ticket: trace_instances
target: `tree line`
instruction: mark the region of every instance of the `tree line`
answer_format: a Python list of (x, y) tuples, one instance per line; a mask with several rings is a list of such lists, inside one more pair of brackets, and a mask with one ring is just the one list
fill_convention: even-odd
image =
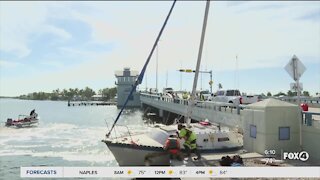
[[(297, 92), (294, 92), (290, 90), (286, 93), (280, 92), (276, 94), (272, 95), (275, 96), (277, 97), (278, 96), (288, 96), (290, 97), (297, 96)], [(310, 95), (308, 91), (303, 91), (301, 94), (301, 96), (305, 96), (309, 97)], [(269, 92), (268, 91), (267, 96), (270, 96), (268, 97), (272, 96), (271, 92)]]
[(102, 95), (101, 100), (107, 101), (114, 98), (116, 95), (117, 91), (116, 87), (100, 89), (97, 93), (92, 89), (88, 87), (83, 88), (85, 89), (72, 88), (60, 90), (59, 88), (55, 90), (54, 89), (51, 93), (43, 92), (36, 92), (30, 93), (26, 95), (21, 95), (17, 98), (21, 99), (40, 100), (71, 100), (79, 101), (94, 100), (92, 96), (97, 95), (95, 94)]

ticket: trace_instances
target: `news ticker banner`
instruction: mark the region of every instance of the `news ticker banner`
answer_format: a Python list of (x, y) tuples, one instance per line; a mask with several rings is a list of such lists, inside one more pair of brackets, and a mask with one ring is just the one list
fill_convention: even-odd
[(205, 178), (203, 177), (212, 178), (216, 177), (219, 178), (230, 178), (237, 177), (258, 178), (256, 177), (267, 178), (277, 177), (280, 178), (293, 178), (297, 177), (306, 178), (320, 178), (320, 167), (166, 167), (158, 167), (154, 166), (144, 167), (45, 167), (21, 167), (20, 172), (21, 177), (30, 178), (35, 178), (39, 177), (44, 178), (59, 178), (64, 177), (69, 178), (73, 178), (77, 177), (82, 178), (107, 177), (113, 178), (117, 177), (130, 178), (144, 178), (153, 177), (157, 178), (184, 177)]

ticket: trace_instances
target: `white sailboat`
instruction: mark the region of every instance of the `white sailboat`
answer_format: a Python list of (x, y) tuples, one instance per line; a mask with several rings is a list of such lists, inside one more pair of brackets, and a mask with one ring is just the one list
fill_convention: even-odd
[[(175, 135), (178, 130), (176, 125), (163, 125), (157, 124), (149, 128), (148, 132), (136, 134), (130, 134), (128, 130), (128, 135), (117, 137), (109, 137), (110, 133), (115, 124), (114, 124), (106, 138), (103, 141), (108, 147), (113, 154), (120, 166), (136, 166), (153, 165), (157, 166), (166, 165), (170, 165), (170, 160), (169, 155), (163, 148), (165, 142), (170, 135)], [(201, 59), (202, 50), (204, 39), (206, 26), (210, 3), (210, 1), (207, 1), (204, 21), (203, 25), (200, 45), (193, 87), (191, 96), (189, 100), (189, 104), (185, 118), (187, 125), (197, 136), (197, 141), (196, 141), (199, 153), (219, 152), (240, 149), (243, 145), (241, 136), (236, 132), (231, 131), (227, 128), (221, 128), (210, 124), (198, 123), (191, 123), (192, 110), (195, 103), (195, 95)], [(184, 143), (183, 139), (180, 143), (180, 147), (184, 147), (181, 145)]]
[[(141, 133), (119, 137), (108, 138), (103, 140), (113, 154), (119, 165), (120, 166), (138, 166), (153, 165), (157, 166), (166, 165), (170, 165), (170, 160), (169, 156), (163, 147), (167, 138), (171, 135), (175, 135), (177, 131), (177, 125), (165, 125), (157, 124), (152, 127), (148, 127), (148, 131)], [(199, 123), (191, 123), (191, 128), (197, 136), (197, 141), (198, 149), (201, 154), (206, 153), (233, 151), (240, 149), (243, 143), (241, 136), (237, 133), (225, 128), (220, 129), (219, 127), (211, 125), (202, 125)], [(180, 140), (180, 147), (183, 147), (184, 140)]]

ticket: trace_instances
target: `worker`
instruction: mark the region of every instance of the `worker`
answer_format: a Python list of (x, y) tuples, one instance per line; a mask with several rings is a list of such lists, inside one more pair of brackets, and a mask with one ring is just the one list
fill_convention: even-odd
[(31, 116), (35, 113), (35, 109), (34, 109), (30, 112), (30, 116)]
[(200, 93), (200, 101), (205, 101), (205, 99), (203, 93)]
[(167, 139), (163, 148), (169, 153), (170, 157), (170, 159), (173, 159), (182, 160), (181, 156), (179, 155), (181, 154), (180, 151), (180, 143), (177, 137), (178, 136), (172, 135), (170, 135)]
[(201, 158), (201, 156), (197, 148), (196, 139), (197, 139), (196, 135), (192, 130), (181, 124), (178, 124), (178, 127), (179, 133), (177, 133), (178, 137), (181, 138), (185, 139), (185, 140), (184, 144), (183, 144), (186, 151), (188, 157), (192, 156), (191, 155), (191, 153), (195, 153), (197, 156), (198, 157), (193, 159), (196, 160), (200, 160)]
[(184, 92), (182, 98), (183, 96), (183, 99), (187, 100), (188, 98), (188, 93), (186, 92)]

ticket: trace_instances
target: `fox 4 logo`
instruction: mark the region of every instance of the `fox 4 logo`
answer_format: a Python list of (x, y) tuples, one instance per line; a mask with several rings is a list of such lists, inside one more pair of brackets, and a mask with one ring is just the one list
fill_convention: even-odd
[(285, 159), (294, 160), (307, 161), (309, 159), (309, 155), (306, 151), (302, 151), (300, 152), (285, 152), (284, 151), (283, 156), (284, 161)]

